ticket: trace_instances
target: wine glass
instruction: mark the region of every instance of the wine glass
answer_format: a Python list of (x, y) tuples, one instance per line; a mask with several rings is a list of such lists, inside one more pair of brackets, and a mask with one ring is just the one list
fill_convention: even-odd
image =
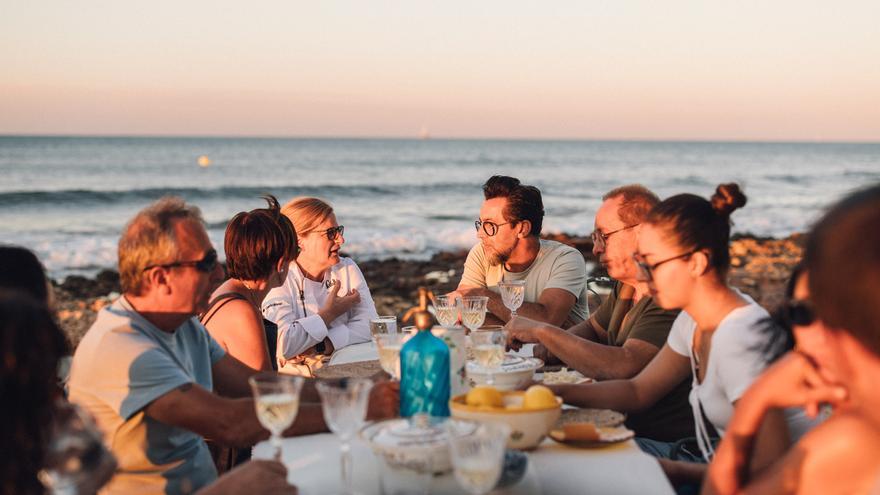
[(374, 337), (380, 334), (396, 333), (398, 331), (397, 322), (397, 316), (379, 316), (374, 318), (370, 319), (369, 324), (371, 335)]
[(248, 380), (253, 392), (257, 417), (262, 426), (271, 432), (271, 443), (274, 448), (274, 459), (280, 461), (281, 457), (281, 433), (292, 425), (298, 413), (300, 394), (304, 379), (298, 376), (269, 373), (263, 373), (252, 376)]
[(463, 324), (472, 332), (484, 324), (487, 307), (488, 297), (484, 296), (468, 296), (461, 299), (462, 303), (461, 314)]
[(390, 374), (395, 381), (399, 381), (401, 373), (400, 368), (400, 352), (403, 345), (409, 336), (403, 333), (393, 333), (389, 334), (380, 334), (375, 336), (375, 340), (377, 345), (380, 364), (383, 370)]
[(435, 314), (440, 325), (446, 327), (454, 326), (457, 322), (459, 317), (459, 311), (460, 305), (458, 299), (447, 295), (443, 295), (434, 297), (434, 302)]
[(516, 310), (522, 305), (524, 297), (525, 281), (523, 280), (514, 280), (512, 281), (501, 281), (498, 285), (504, 306), (510, 310), (510, 318), (512, 319), (516, 317)]
[(364, 378), (340, 378), (338, 379), (326, 379), (318, 381), (316, 386), (321, 398), (324, 418), (330, 430), (340, 438), (341, 444), (341, 472), (344, 490), (344, 494), (353, 494), (352, 477), (352, 463), (350, 442), (352, 437), (364, 424), (368, 405), (369, 393), (373, 385), (371, 380)]
[(483, 424), (470, 435), (450, 435), (449, 446), (455, 477), (461, 487), (472, 495), (483, 495), (489, 493), (497, 484), (501, 476), (504, 460), (505, 447), (511, 430), (507, 424), (489, 422)]
[(505, 356), (505, 351), (507, 332), (503, 330), (479, 330), (471, 333), (471, 338), (473, 346), (473, 352), (476, 362), (487, 371), (487, 385), (494, 385), (494, 373), (501, 369)]

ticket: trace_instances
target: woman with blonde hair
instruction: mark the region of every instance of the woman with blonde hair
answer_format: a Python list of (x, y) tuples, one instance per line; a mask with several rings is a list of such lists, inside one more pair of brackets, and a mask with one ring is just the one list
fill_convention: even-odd
[(282, 213), (290, 219), (296, 230), (300, 255), (289, 263), (289, 271), (283, 285), (270, 291), (262, 305), (263, 315), (278, 326), (278, 347), (279, 371), (310, 376), (334, 350), (353, 344), (370, 341), (369, 320), (377, 315), (367, 284), (358, 266), (349, 258), (340, 257), (339, 251), (344, 242), (344, 227), (338, 223), (333, 208), (323, 200), (310, 197), (299, 197), (288, 202), (282, 209)]

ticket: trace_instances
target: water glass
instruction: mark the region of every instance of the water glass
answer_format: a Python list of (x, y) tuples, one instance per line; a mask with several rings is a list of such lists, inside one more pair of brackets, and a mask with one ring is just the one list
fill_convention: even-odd
[(504, 452), (511, 429), (505, 423), (483, 423), (473, 434), (465, 436), (450, 435), (449, 446), (455, 477), (461, 487), (472, 495), (483, 495), (489, 493), (497, 484), (501, 476), (504, 462)]
[(525, 285), (525, 280), (515, 280), (513, 281), (503, 281), (498, 284), (503, 303), (506, 308), (510, 310), (510, 318), (513, 319), (516, 315), (516, 310), (523, 304)]
[(349, 495), (354, 493), (352, 483), (352, 463), (350, 442), (352, 438), (365, 422), (369, 396), (373, 383), (370, 379), (363, 378), (341, 378), (337, 379), (325, 379), (317, 382), (316, 387), (321, 398), (324, 418), (330, 430), (340, 438), (341, 444), (341, 471), (344, 493)]
[(488, 297), (484, 296), (470, 296), (462, 298), (461, 316), (463, 324), (472, 332), (482, 326), (485, 321), (485, 316), (487, 308)]
[(450, 327), (455, 325), (459, 318), (460, 304), (458, 299), (447, 295), (441, 295), (434, 298), (435, 315), (440, 325), (446, 327)]
[(257, 418), (263, 427), (271, 432), (271, 443), (274, 448), (274, 459), (280, 461), (281, 457), (281, 433), (292, 425), (298, 413), (300, 394), (304, 379), (298, 376), (269, 373), (261, 373), (248, 378), (253, 394)]
[(487, 371), (487, 385), (494, 385), (494, 373), (500, 370), (504, 361), (507, 335), (507, 332), (503, 330), (480, 330), (473, 332), (470, 335), (472, 343), (474, 356), (477, 363)]
[(371, 335), (374, 337), (380, 334), (396, 333), (398, 331), (397, 320), (397, 316), (378, 316), (370, 320), (369, 324)]
[(400, 352), (404, 343), (411, 335), (407, 335), (403, 333), (392, 333), (390, 334), (379, 334), (374, 337), (377, 345), (380, 364), (383, 370), (392, 376), (393, 380), (400, 381)]

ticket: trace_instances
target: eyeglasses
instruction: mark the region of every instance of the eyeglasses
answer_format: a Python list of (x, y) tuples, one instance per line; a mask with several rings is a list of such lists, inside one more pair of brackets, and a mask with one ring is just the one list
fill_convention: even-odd
[(325, 234), (328, 240), (332, 241), (336, 240), (339, 235), (344, 235), (344, 231), (345, 227), (342, 225), (337, 225), (339, 226), (332, 227), (325, 230), (317, 230), (308, 232), (305, 234), (316, 232)]
[(478, 220), (474, 222), (475, 229), (478, 231), (482, 228), (483, 232), (490, 237), (496, 235), (499, 227), (501, 226), (510, 224), (515, 222), (496, 223), (489, 221), (484, 221)]
[(816, 321), (816, 316), (810, 301), (793, 299), (786, 302), (782, 308), (783, 316), (789, 325), (806, 326), (810, 325)]
[(633, 254), (633, 259), (637, 266), (642, 280), (648, 282), (653, 281), (652, 271), (663, 264), (672, 261), (689, 257), (700, 250), (694, 250), (689, 252), (685, 253), (662, 260), (653, 264), (649, 264), (642, 254)]
[(626, 226), (608, 233), (603, 233), (598, 230), (594, 230), (591, 234), (591, 238), (594, 244), (594, 246), (600, 249), (604, 249), (607, 243), (607, 239), (612, 235), (619, 232), (633, 228), (641, 224), (635, 224), (633, 225)]
[(212, 249), (206, 253), (202, 259), (193, 261), (179, 261), (175, 262), (149, 265), (142, 270), (145, 271), (158, 267), (169, 268), (175, 267), (194, 266), (199, 272), (209, 273), (215, 270), (218, 265), (218, 255), (216, 250)]

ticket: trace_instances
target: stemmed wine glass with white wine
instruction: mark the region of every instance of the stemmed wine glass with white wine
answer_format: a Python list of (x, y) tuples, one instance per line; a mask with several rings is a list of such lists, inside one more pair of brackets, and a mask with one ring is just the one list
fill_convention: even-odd
[(317, 382), (316, 387), (321, 397), (324, 418), (330, 430), (340, 438), (341, 444), (341, 471), (344, 493), (350, 495), (354, 493), (352, 482), (352, 462), (350, 442), (352, 438), (365, 422), (369, 396), (373, 383), (370, 379), (363, 378), (340, 378), (336, 379), (324, 379)]
[(504, 460), (505, 447), (511, 430), (507, 424), (488, 422), (483, 424), (470, 435), (450, 435), (449, 446), (455, 477), (461, 487), (468, 493), (472, 495), (484, 495), (490, 492), (496, 485), (501, 477)]
[(436, 317), (441, 326), (448, 327), (454, 326), (457, 322), (459, 317), (460, 304), (458, 299), (455, 297), (444, 295), (434, 297), (434, 305)]
[(515, 280), (511, 281), (503, 281), (498, 284), (503, 304), (506, 308), (510, 310), (510, 318), (512, 319), (516, 317), (516, 310), (522, 305), (524, 297), (525, 281), (523, 280)]
[(500, 370), (505, 358), (505, 352), (507, 332), (501, 329), (495, 330), (484, 330), (473, 331), (470, 336), (473, 346), (473, 351), (474, 357), (477, 363), (487, 371), (487, 385), (494, 385), (494, 373)]
[(301, 389), (304, 381), (303, 377), (271, 373), (263, 373), (249, 377), (249, 382), (253, 392), (257, 417), (262, 426), (271, 432), (271, 443), (274, 449), (274, 459), (280, 461), (281, 457), (281, 433), (292, 425), (298, 413)]
[(484, 296), (470, 296), (461, 298), (462, 303), (461, 314), (463, 324), (472, 332), (473, 332), (484, 324), (487, 309), (488, 297)]

